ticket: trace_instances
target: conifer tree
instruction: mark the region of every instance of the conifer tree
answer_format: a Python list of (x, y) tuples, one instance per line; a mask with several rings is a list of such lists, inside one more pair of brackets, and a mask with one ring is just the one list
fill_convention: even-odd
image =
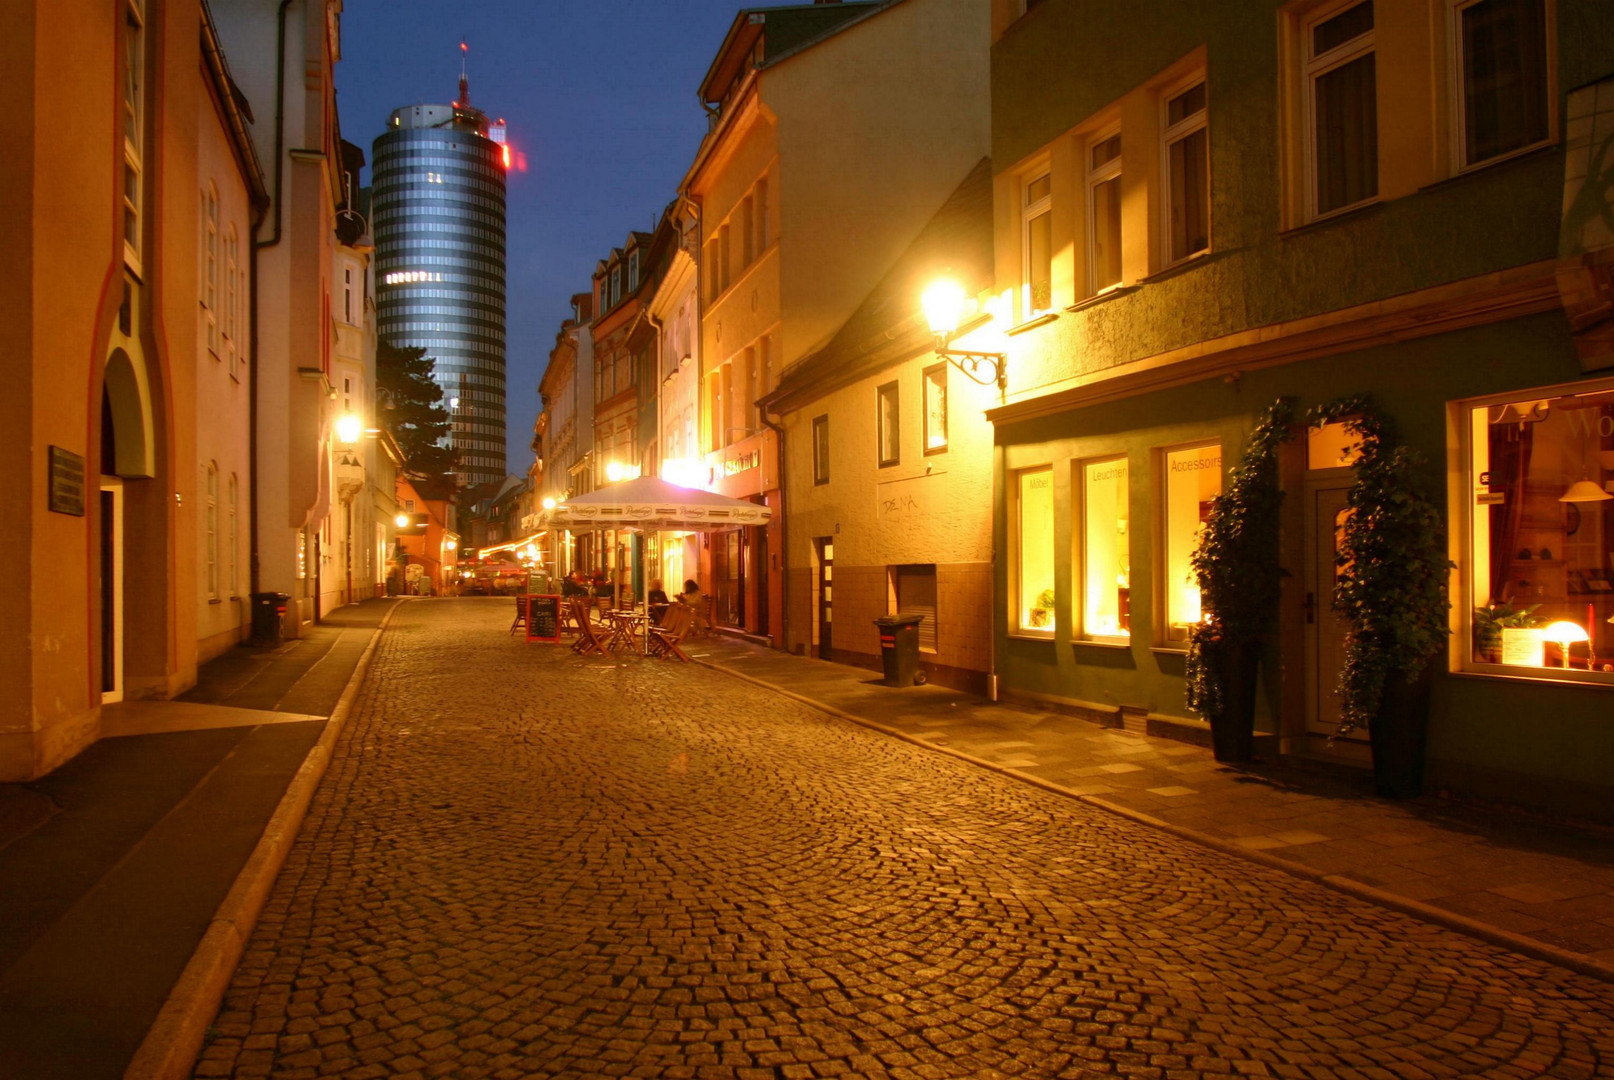
[(405, 458), (404, 470), (411, 480), (448, 491), (453, 491), (455, 455), (449, 443), (449, 414), (442, 404), (443, 390), (433, 379), (434, 360), (426, 356), (423, 348), (395, 346), (384, 339), (378, 342), (376, 363), (379, 413), (382, 421), (397, 442)]

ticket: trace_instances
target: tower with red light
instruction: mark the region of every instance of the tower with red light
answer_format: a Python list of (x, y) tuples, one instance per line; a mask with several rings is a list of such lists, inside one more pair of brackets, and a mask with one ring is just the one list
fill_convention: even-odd
[(435, 374), (451, 417), (450, 441), (458, 452), (457, 479), (464, 485), (503, 480), (506, 471), (505, 326), (506, 298), (506, 173), (512, 163), (504, 124), (471, 106), (468, 82), (462, 65), (458, 99), (446, 105), (417, 105), (396, 109), (372, 148), (372, 222), (376, 244), (377, 333), (396, 346), (423, 348), (435, 361)]

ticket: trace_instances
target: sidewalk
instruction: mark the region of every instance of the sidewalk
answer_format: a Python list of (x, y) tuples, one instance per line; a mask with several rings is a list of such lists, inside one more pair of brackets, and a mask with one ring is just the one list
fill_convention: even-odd
[(128, 702), (103, 709), (104, 738), (59, 769), (31, 784), (0, 784), (0, 990), (0, 1077), (120, 1078), (328, 718), (376, 628), (395, 601), (382, 599), (340, 609), (304, 637), (273, 650), (235, 649), (202, 667), (197, 686), (175, 701)]
[(1208, 749), (1095, 725), (1069, 716), (998, 703), (941, 687), (885, 688), (876, 672), (786, 654), (722, 636), (691, 642), (689, 651), (698, 660), (914, 741), (972, 758), (991, 767), (1155, 823), (1197, 840), (1614, 980), (1614, 829), (1577, 828), (1431, 797), (1400, 803), (1372, 797), (1370, 776), (1338, 776), (1267, 765), (1237, 768), (1217, 764)]

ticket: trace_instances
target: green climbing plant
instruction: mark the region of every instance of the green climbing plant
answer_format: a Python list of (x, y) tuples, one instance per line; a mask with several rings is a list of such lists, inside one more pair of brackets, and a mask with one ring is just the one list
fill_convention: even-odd
[(1425, 491), (1419, 473), (1421, 456), (1398, 443), (1393, 421), (1378, 409), (1369, 395), (1357, 395), (1318, 406), (1307, 413), (1308, 424), (1341, 423), (1356, 442), (1355, 481), (1346, 496), (1348, 514), (1342, 524), (1336, 559), (1338, 571), (1333, 604), (1346, 621), (1345, 657), (1337, 690), (1342, 714), (1338, 735), (1369, 724), (1377, 713), (1387, 683), (1396, 676), (1413, 683), (1450, 635), (1448, 580), (1453, 563), (1446, 557), (1442, 519), (1437, 504)]
[(1223, 714), (1231, 651), (1241, 647), (1256, 647), (1275, 620), (1284, 570), (1280, 564), (1280, 513), (1284, 494), (1279, 485), (1279, 447), (1288, 439), (1294, 418), (1294, 400), (1281, 397), (1265, 410), (1251, 434), (1225, 491), (1212, 499), (1209, 514), (1190, 564), (1200, 590), (1204, 619), (1189, 629), (1186, 669), (1188, 707), (1203, 716), (1215, 719)]

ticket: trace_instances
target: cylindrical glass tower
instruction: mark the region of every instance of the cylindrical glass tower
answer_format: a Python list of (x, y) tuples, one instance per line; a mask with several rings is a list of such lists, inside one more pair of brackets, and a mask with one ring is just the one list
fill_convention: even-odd
[(432, 105), (401, 108), (390, 115), (388, 130), (374, 141), (372, 159), (372, 221), (376, 244), (377, 333), (396, 346), (423, 348), (435, 361), (435, 374), (451, 416), (451, 441), (458, 453), (457, 477), (463, 485), (502, 480), (506, 474), (505, 204), (506, 160), (502, 125), (491, 129), (485, 114), (466, 105)]

